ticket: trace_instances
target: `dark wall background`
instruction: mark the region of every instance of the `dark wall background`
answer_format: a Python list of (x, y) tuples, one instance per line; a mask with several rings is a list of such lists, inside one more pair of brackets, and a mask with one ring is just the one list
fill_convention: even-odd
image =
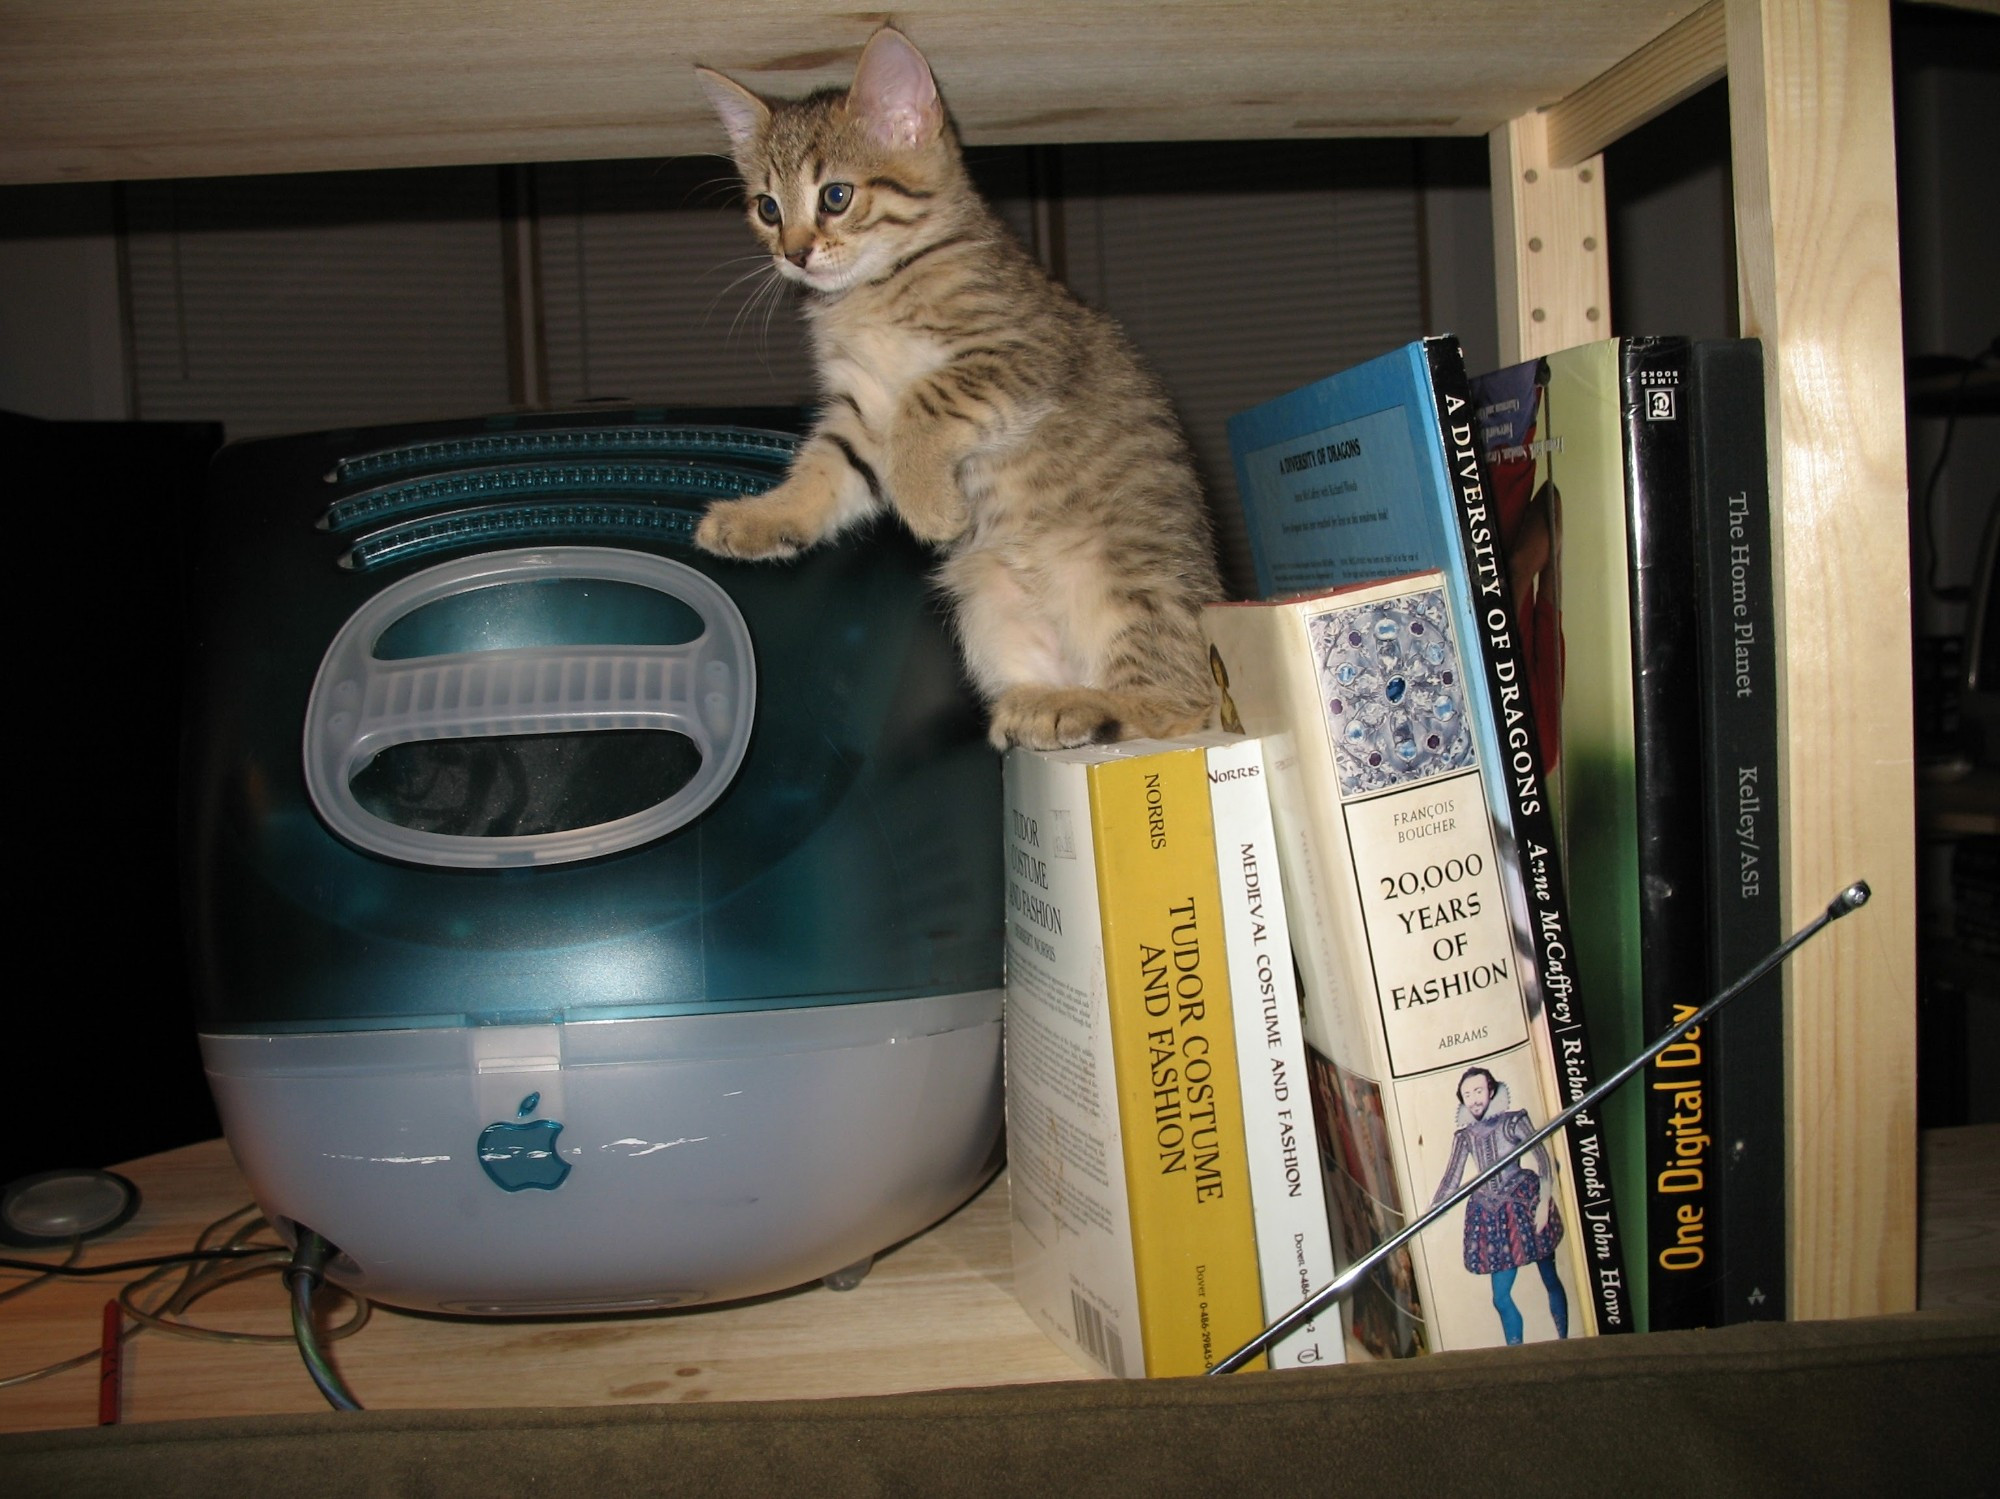
[(219, 1134), (198, 1056), (177, 869), (177, 813), (187, 572), (182, 536), (221, 428), (203, 424), (50, 422), (0, 412), (0, 437), (17, 476), (12, 492), (15, 652), (12, 765), (18, 818), (8, 900), (15, 958), (9, 1104), (16, 1135), (4, 1179), (65, 1166), (105, 1166)]

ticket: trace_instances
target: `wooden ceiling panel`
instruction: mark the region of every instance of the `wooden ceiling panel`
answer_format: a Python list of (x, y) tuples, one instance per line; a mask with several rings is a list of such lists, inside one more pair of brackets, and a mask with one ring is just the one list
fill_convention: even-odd
[[(722, 138), (689, 71), (702, 61), (772, 95), (846, 82), (865, 37), (891, 13), (850, 10), (811, 0), (422, 0), (351, 0), (339, 5), (280, 0), (0, 0), (0, 182), (35, 182), (689, 154), (718, 151)], [(1583, 86), (1696, 8), (1700, 0), (1102, 0), (933, 0), (892, 13), (929, 56), (964, 136), (972, 144), (1476, 134)]]

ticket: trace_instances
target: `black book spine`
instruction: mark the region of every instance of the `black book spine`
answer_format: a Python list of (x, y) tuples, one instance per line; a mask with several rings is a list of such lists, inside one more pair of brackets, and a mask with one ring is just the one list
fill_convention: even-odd
[[(1704, 782), (1700, 720), (1699, 625), (1688, 593), (1695, 575), (1690, 430), (1691, 345), (1684, 337), (1623, 339), (1619, 345), (1631, 630), (1641, 1036), (1648, 1041), (1693, 1013), (1707, 996), (1709, 975), (1703, 824)], [(1705, 1026), (1696, 1028), (1664, 1051), (1643, 1073), (1648, 1325), (1654, 1331), (1716, 1324), (1717, 1153), (1714, 1130), (1715, 1079)]]
[[(1777, 658), (1762, 351), (1757, 340), (1698, 340), (1692, 353), (1697, 613), (1701, 623), (1705, 804), (1712, 990), (1733, 982), (1785, 938), (1778, 860), (1782, 807), (1778, 794)], [(1707, 1026), (1716, 1096), (1720, 1272), (1719, 1321), (1783, 1320), (1787, 1301), (1785, 1059), (1781, 978), (1775, 972), (1737, 1000)]]
[[(1439, 436), (1452, 478), (1459, 531), (1483, 623), (1476, 649), (1492, 698), (1519, 732), (1501, 731), (1508, 762), (1502, 769), (1513, 823), (1511, 852), (1518, 862), (1534, 965), (1528, 998), (1546, 1012), (1564, 1106), (1572, 1105), (1597, 1086), (1598, 1078), (1575, 985), (1568, 906), (1530, 698), (1528, 675), (1502, 553), (1497, 507), (1490, 503), (1462, 350), (1454, 337), (1424, 339)], [(1635, 1331), (1601, 1122), (1595, 1110), (1580, 1112), (1561, 1137), (1584, 1220), (1585, 1254), (1597, 1331), (1606, 1334)]]

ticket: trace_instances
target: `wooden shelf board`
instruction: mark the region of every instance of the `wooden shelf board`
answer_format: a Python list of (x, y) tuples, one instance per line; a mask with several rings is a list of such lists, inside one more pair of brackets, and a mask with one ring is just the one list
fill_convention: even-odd
[[(1034, 1326), (1011, 1296), (1005, 1181), (1002, 1176), (947, 1220), (886, 1254), (860, 1288), (840, 1294), (817, 1287), (730, 1306), (620, 1317), (506, 1321), (417, 1316), (380, 1308), (360, 1334), (332, 1345), (334, 1361), (357, 1397), (372, 1410), (635, 1404), (900, 1393), (913, 1390), (1089, 1378)], [(1923, 1308), (1991, 1313), (2000, 1297), (2000, 1124), (1926, 1131), (1923, 1154)], [(135, 1423), (326, 1410), (291, 1345), (247, 1346), (187, 1341), (147, 1331), (127, 1345), (124, 1420)], [(89, 1247), (86, 1264), (187, 1248), (205, 1225), (249, 1199), (224, 1142), (216, 1139), (121, 1166), (145, 1197), (133, 1223)], [(122, 1277), (45, 1285), (0, 1307), (0, 1377), (17, 1373), (94, 1347), (102, 1304)], [(0, 1390), (0, 1432), (87, 1426), (96, 1421), (98, 1382), (95, 1362), (44, 1381)], [(285, 1296), (274, 1274), (250, 1279), (195, 1303), (188, 1316), (205, 1325), (281, 1334), (288, 1330)], [(19, 1280), (0, 1273), (0, 1290)]]
[[(655, 1), (361, 0), (340, 7), (225, 0), (193, 7), (168, 0), (0, 0), (0, 183), (115, 179), (713, 153), (723, 140), (689, 70), (699, 60), (775, 94), (846, 82), (861, 45), (882, 15), (809, 0), (678, 6)], [(1476, 135), (1574, 92), (1699, 8), (1700, 0), (1380, 0), (1249, 6), (1229, 0), (1031, 0), (999, 7), (982, 0), (935, 0), (893, 14), (931, 58), (968, 143), (987, 144), (1186, 139)]]
[(1979, 1314), (2000, 1314), (2000, 1124), (1990, 1123), (1924, 1131), (1921, 1141), (1921, 1276), (1918, 1305), (1925, 1310)]
[[(359, 1333), (330, 1345), (334, 1362), (357, 1398), (370, 1409), (615, 1404), (860, 1395), (1091, 1377), (1042, 1333), (1012, 1297), (1005, 1174), (944, 1222), (886, 1253), (857, 1289), (839, 1293), (818, 1286), (730, 1305), (618, 1317), (490, 1320), (410, 1314), (379, 1306)], [(224, 1414), (308, 1413), (327, 1409), (292, 1346), (193, 1341), (146, 1331), (126, 1346), (125, 1420), (170, 1421)], [(119, 1167), (142, 1190), (142, 1210), (129, 1225), (89, 1247), (85, 1265), (186, 1249), (211, 1221), (251, 1200), (224, 1141), (213, 1140)], [(129, 1276), (43, 1285), (0, 1307), (0, 1377), (19, 1374), (92, 1348), (103, 1304)], [(0, 1430), (54, 1429), (96, 1422), (98, 1379), (95, 1361), (72, 1371), (0, 1391)], [(189, 1308), (191, 1322), (241, 1331), (289, 1334), (287, 1297), (274, 1273), (220, 1289)], [(21, 1278), (0, 1272), (0, 1290)]]

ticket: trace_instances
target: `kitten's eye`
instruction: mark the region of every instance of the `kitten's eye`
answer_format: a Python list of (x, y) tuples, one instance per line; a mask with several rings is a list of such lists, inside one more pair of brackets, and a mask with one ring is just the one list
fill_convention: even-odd
[(780, 208), (775, 198), (769, 195), (761, 195), (756, 199), (755, 206), (758, 216), (765, 224), (775, 226), (779, 224), (782, 216)]
[(829, 183), (822, 188), (819, 197), (820, 207), (826, 213), (836, 215), (842, 213), (850, 206), (853, 195), (852, 185), (845, 183)]

